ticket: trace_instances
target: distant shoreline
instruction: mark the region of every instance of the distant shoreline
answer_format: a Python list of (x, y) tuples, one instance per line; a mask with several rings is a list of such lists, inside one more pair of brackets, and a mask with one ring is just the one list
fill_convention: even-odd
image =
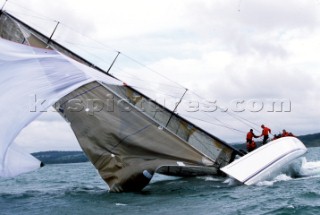
[(39, 152), (31, 153), (31, 154), (45, 164), (55, 164), (74, 163), (78, 163), (87, 162), (89, 161), (84, 152), (80, 151), (43, 151)]
[[(55, 164), (74, 163), (78, 163), (87, 162), (89, 161), (83, 151), (43, 151), (39, 152), (31, 153), (31, 154), (45, 164)], [(314, 134), (304, 135), (296, 137), (299, 138), (306, 146), (307, 147), (320, 147), (320, 133), (316, 133)], [(229, 145), (231, 145), (236, 148), (246, 150), (246, 147), (245, 143), (233, 143)]]

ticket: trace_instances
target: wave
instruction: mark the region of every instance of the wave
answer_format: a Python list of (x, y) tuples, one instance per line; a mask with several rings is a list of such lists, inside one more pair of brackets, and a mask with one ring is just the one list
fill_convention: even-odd
[[(302, 157), (296, 160), (281, 171), (282, 172), (271, 179), (262, 181), (257, 183), (256, 185), (259, 186), (272, 186), (274, 183), (282, 181), (289, 181), (295, 179), (302, 179), (312, 177), (320, 177), (320, 161), (308, 161), (306, 157)], [(235, 179), (229, 177), (222, 182), (229, 185), (230, 186), (241, 185), (243, 184), (239, 182)]]
[(293, 179), (292, 177), (286, 174), (281, 174), (279, 175), (278, 175), (274, 178), (271, 180), (262, 181), (258, 183), (257, 182), (257, 186), (273, 186), (274, 183), (282, 181), (288, 181)]
[(273, 183), (280, 181), (286, 181), (294, 179), (303, 179), (313, 177), (319, 177), (320, 175), (320, 161), (308, 161), (306, 157), (300, 157), (302, 158), (296, 160), (295, 162), (288, 166), (288, 167), (282, 174), (278, 175), (270, 181), (268, 181), (260, 182), (259, 185), (273, 185)]
[(303, 158), (302, 159), (302, 163), (301, 168), (299, 172), (299, 175), (302, 177), (311, 177), (320, 176), (320, 161), (309, 161), (309, 163), (305, 157)]

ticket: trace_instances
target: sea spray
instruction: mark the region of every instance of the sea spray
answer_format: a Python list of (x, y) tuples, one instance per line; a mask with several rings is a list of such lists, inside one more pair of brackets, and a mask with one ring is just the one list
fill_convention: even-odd
[(310, 161), (308, 162), (306, 158), (303, 158), (301, 167), (299, 173), (300, 177), (307, 177), (316, 176), (320, 176), (320, 161)]

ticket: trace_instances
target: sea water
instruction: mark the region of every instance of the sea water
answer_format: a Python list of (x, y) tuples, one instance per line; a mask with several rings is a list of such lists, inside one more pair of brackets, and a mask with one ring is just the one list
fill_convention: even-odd
[(252, 186), (241, 185), (225, 177), (204, 177), (184, 178), (155, 175), (151, 182), (142, 192), (132, 193), (109, 193), (107, 185), (102, 180), (91, 163), (48, 165), (34, 172), (9, 179), (0, 179), (0, 215), (13, 214), (56, 214), (60, 215), (65, 214), (145, 214), (173, 215), (186, 214), (199, 215), (204, 214), (249, 215), (268, 214), (272, 215), (277, 214), (320, 214), (320, 148), (309, 148), (307, 153), (289, 174), (280, 174), (270, 181), (264, 181)]

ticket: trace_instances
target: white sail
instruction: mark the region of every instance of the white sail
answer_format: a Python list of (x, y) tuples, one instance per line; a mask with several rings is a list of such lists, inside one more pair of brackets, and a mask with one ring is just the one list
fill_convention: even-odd
[[(0, 138), (4, 139), (0, 149), (2, 160), (7, 156), (6, 150), (20, 130), (46, 109), (58, 100), (54, 107), (69, 123), (86, 155), (98, 170), (101, 176), (108, 184), (111, 191), (135, 191), (143, 189), (149, 182), (154, 172), (172, 175), (189, 176), (210, 174), (215, 175), (220, 174), (219, 168), (230, 163), (239, 152), (231, 146), (165, 107), (152, 100), (145, 94), (128, 85), (123, 85), (111, 77), (105, 75), (106, 71), (99, 68), (80, 56), (60, 45), (14, 17), (4, 12), (0, 18), (0, 36), (16, 42), (43, 48), (39, 49), (2, 41), (7, 50), (2, 55), (4, 64), (3, 71), (11, 78), (7, 85), (18, 97), (10, 97), (10, 94), (6, 95), (10, 104), (30, 104), (30, 93), (36, 96), (40, 110), (33, 107), (33, 114), (28, 107), (17, 110), (11, 109), (22, 116), (17, 117), (12, 114), (7, 114), (9, 129), (5, 130)], [(2, 175), (6, 175), (8, 166), (3, 160), (1, 165)], [(92, 107), (85, 107), (90, 100)], [(80, 101), (73, 106), (75, 100)], [(52, 50), (58, 50), (62, 55)], [(46, 99), (44, 105), (40, 102)], [(13, 88), (19, 83), (19, 87)], [(88, 68), (92, 66), (95, 70)], [(78, 107), (77, 111), (72, 110)]]
[(81, 86), (97, 79), (112, 84), (121, 84), (117, 81), (107, 76), (103, 76), (94, 70), (65, 57), (54, 50), (40, 49), (27, 46), (1, 39), (0, 40), (0, 69), (1, 73), (0, 78), (0, 88), (1, 92), (0, 97), (2, 104), (0, 107), (1, 116), (0, 127), (0, 176), (4, 176), (8, 177), (18, 174), (16, 170), (14, 175), (6, 163), (9, 159), (5, 156), (9, 156), (8, 149), (19, 132), (39, 115), (45, 111), (63, 96)]

